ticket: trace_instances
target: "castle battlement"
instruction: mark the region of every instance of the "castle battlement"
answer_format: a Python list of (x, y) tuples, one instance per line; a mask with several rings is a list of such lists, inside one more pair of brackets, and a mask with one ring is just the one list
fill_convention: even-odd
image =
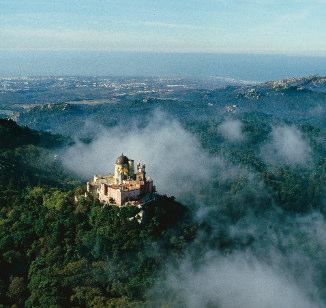
[(138, 163), (135, 173), (134, 161), (122, 154), (117, 159), (114, 166), (114, 174), (111, 174), (104, 176), (95, 175), (87, 184), (87, 192), (91, 194), (101, 202), (104, 203), (116, 204), (118, 206), (122, 206), (128, 203), (136, 205), (143, 203), (143, 198), (156, 191), (152, 181), (150, 178), (146, 178), (145, 165)]

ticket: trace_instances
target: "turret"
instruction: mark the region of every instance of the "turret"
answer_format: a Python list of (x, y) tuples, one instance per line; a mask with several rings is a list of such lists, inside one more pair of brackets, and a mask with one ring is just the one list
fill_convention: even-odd
[(85, 196), (89, 196), (91, 195), (103, 203), (115, 204), (119, 206), (125, 205), (126, 203), (140, 206), (148, 202), (148, 198), (152, 198), (151, 194), (156, 191), (152, 180), (146, 177), (145, 164), (138, 163), (135, 169), (134, 160), (128, 159), (125, 155), (121, 154), (117, 159), (114, 166), (114, 175), (110, 174), (105, 176), (95, 175), (94, 178), (87, 183)]
[(128, 161), (129, 167), (129, 176), (132, 178), (134, 178), (135, 172), (134, 164), (134, 160), (130, 160)]
[(146, 182), (146, 178), (145, 165), (143, 164), (138, 163), (137, 165), (137, 169), (136, 180)]
[(134, 160), (130, 159), (127, 158), (129, 157), (124, 156), (123, 153), (117, 159), (115, 165), (115, 171), (114, 175), (115, 181), (117, 184), (121, 184), (123, 180), (130, 179), (135, 179), (135, 173)]

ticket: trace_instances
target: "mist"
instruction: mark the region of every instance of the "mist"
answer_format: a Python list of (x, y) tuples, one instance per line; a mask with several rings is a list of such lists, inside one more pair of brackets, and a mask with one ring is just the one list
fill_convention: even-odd
[[(242, 307), (246, 308), (271, 307), (324, 307), (323, 270), (326, 266), (323, 256), (326, 252), (326, 221), (317, 210), (303, 214), (292, 214), (279, 207), (259, 174), (248, 166), (233, 161), (224, 154), (212, 154), (202, 146), (198, 138), (187, 130), (181, 123), (172, 116), (158, 110), (146, 117), (143, 123), (136, 121), (110, 128), (105, 127), (92, 122), (86, 122), (77, 135), (75, 144), (66, 149), (61, 155), (64, 166), (86, 180), (96, 174), (106, 174), (112, 172), (115, 160), (122, 152), (130, 158), (146, 164), (147, 176), (152, 177), (159, 193), (173, 195), (186, 205), (194, 204), (195, 222), (210, 225), (209, 232), (201, 231), (192, 245), (188, 248), (184, 258), (177, 262), (167, 259), (166, 265), (158, 278), (159, 283), (149, 290), (147, 296), (149, 300), (153, 300), (176, 307)], [(261, 156), (268, 165), (273, 166), (307, 167), (311, 164), (312, 150), (307, 139), (297, 127), (286, 125), (273, 126), (270, 133), (258, 148)], [(246, 138), (243, 122), (235, 119), (227, 119), (218, 126), (218, 131), (224, 138), (224, 144), (244, 146)], [(234, 243), (229, 247), (218, 250), (219, 243)], [(80, 141), (80, 137), (91, 137), (93, 142), (85, 143)]]
[(241, 121), (236, 119), (227, 119), (219, 126), (218, 130), (221, 135), (227, 140), (231, 142), (238, 142), (243, 141), (245, 137), (242, 130), (243, 129), (243, 125)]
[[(263, 263), (252, 257), (245, 254), (236, 254), (225, 257), (221, 256), (209, 257), (197, 268), (187, 261), (182, 264), (178, 269), (169, 269), (163, 284), (157, 287), (150, 296), (160, 297), (162, 293), (176, 294), (178, 301), (188, 307), (219, 307), (223, 308), (236, 307), (252, 308), (269, 307), (304, 308), (321, 307), (310, 296), (308, 292), (296, 284), (295, 280), (289, 277), (285, 274), (269, 265)], [(172, 305), (172, 307), (177, 307), (177, 305)], [(175, 297), (173, 301), (175, 304)]]
[(199, 142), (192, 134), (186, 131), (178, 121), (158, 111), (151, 115), (149, 123), (144, 127), (139, 127), (137, 122), (108, 129), (93, 123), (87, 123), (83, 130), (95, 138), (90, 144), (85, 144), (79, 141), (73, 146), (69, 148), (63, 153), (62, 157), (65, 167), (78, 174), (85, 179), (90, 178), (95, 174), (105, 174), (113, 172), (115, 160), (122, 152), (130, 158), (135, 160), (135, 163), (141, 162), (146, 164), (147, 176), (152, 177), (160, 193), (173, 194), (177, 196), (181, 194), (186, 194), (198, 187), (198, 183), (208, 183), (213, 174), (215, 167), (224, 165), (223, 161), (218, 158), (212, 158), (204, 151)]
[[(64, 151), (61, 156), (64, 166), (86, 180), (92, 178), (95, 174), (104, 175), (113, 172), (116, 158), (122, 153), (136, 162), (145, 163), (147, 176), (153, 178), (154, 182), (159, 193), (176, 196), (179, 201), (193, 205), (199, 211), (211, 204), (217, 207), (222, 199), (216, 195), (217, 191), (214, 187), (217, 181), (221, 184), (231, 182), (235, 179), (246, 178), (248, 190), (257, 189), (260, 185), (257, 180), (254, 173), (241, 164), (234, 164), (227, 157), (219, 155), (211, 155), (207, 150), (203, 148), (196, 136), (185, 129), (180, 122), (172, 116), (157, 110), (144, 120), (145, 125), (137, 121), (111, 128), (88, 122), (81, 129), (75, 144)], [(94, 139), (89, 145), (78, 140), (82, 136), (89, 136)], [(241, 128), (241, 122), (235, 121), (235, 131)], [(256, 194), (262, 194), (258, 190)]]
[[(228, 239), (238, 243), (247, 242), (250, 238), (252, 243), (243, 250), (239, 247), (219, 253), (208, 247), (203, 255), (199, 254), (196, 245), (202, 245), (203, 241), (209, 241), (208, 237), (204, 235), (188, 251), (186, 256), (177, 264), (170, 262), (161, 274), (159, 281), (148, 293), (148, 298), (155, 299), (174, 307), (211, 307), (232, 308), (241, 307), (248, 308), (271, 307), (324, 307), (322, 285), (324, 280), (322, 271), (325, 267), (324, 255), (326, 251), (326, 223), (324, 217), (317, 212), (306, 215), (290, 216), (283, 211), (258, 218), (248, 213), (241, 221), (223, 227)], [(220, 227), (216, 225), (212, 232), (219, 238)]]
[(308, 142), (304, 137), (300, 130), (294, 126), (285, 125), (273, 127), (271, 134), (270, 142), (264, 145), (262, 152), (265, 161), (273, 165), (281, 165), (283, 164), (293, 166), (308, 166), (311, 161), (311, 151), (312, 151)]

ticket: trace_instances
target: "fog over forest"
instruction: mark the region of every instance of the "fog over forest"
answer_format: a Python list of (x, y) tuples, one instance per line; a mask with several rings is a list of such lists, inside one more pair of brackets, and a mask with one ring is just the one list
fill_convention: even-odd
[(221, 0), (217, 1), (77, 0), (0, 0), (0, 308), (40, 307), (125, 308), (326, 308), (326, 0)]
[[(210, 230), (200, 231), (198, 238), (186, 251), (185, 257), (177, 262), (169, 259), (158, 283), (146, 293), (149, 298), (174, 303), (176, 299), (188, 307), (208, 306), (217, 304), (222, 307), (324, 307), (323, 277), (324, 255), (326, 248), (326, 222), (318, 207), (307, 213), (295, 214), (282, 209), (272, 195), (271, 188), (264, 183), (262, 175), (249, 165), (234, 161), (226, 151), (215, 154), (208, 148), (204, 148), (196, 135), (188, 131), (176, 118), (161, 111), (156, 111), (149, 115), (145, 125), (136, 122), (126, 125), (122, 123), (111, 129), (88, 121), (77, 136), (93, 136), (93, 141), (88, 144), (78, 141), (73, 146), (66, 149), (61, 156), (66, 167), (86, 179), (96, 174), (104, 174), (112, 172), (114, 161), (117, 156), (117, 143), (122, 152), (136, 161), (146, 162), (148, 175), (153, 178), (159, 192), (175, 196), (178, 200), (191, 207), (199, 224), (210, 224)], [(274, 124), (264, 140), (254, 147), (255, 156), (265, 164), (265, 169), (275, 173), (280, 168), (290, 168), (294, 172), (305, 172), (309, 174), (315, 168), (313, 159), (314, 155), (310, 140), (296, 124)], [(246, 132), (246, 124), (239, 119), (229, 116), (216, 125), (215, 132), (220, 139), (220, 146), (228, 148), (241, 147), (253, 147), (250, 133)], [(215, 248), (222, 240), (237, 243), (232, 247), (224, 249), (222, 253), (217, 252)], [(320, 207), (326, 202), (324, 197), (320, 202)]]
[[(250, 83), (220, 78), (205, 79), (122, 77), (50, 77), (2, 79), (1, 116), (10, 119), (0, 119), (0, 201), (3, 206), (0, 213), (0, 262), (6, 270), (0, 273), (0, 298), (4, 303), (37, 306), (120, 306), (221, 307), (326, 307), (325, 281), (326, 225), (325, 104), (326, 78), (313, 76), (260, 83)], [(146, 165), (147, 176), (152, 178), (157, 189), (156, 200), (144, 209), (144, 222), (134, 220), (140, 209), (101, 204), (95, 196), (86, 194), (86, 182), (95, 175), (106, 175), (113, 172), (115, 162), (120, 153)]]

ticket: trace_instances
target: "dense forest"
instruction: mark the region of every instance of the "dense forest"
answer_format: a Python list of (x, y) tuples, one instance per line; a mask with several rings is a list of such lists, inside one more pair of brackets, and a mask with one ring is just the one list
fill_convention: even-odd
[[(324, 128), (301, 122), (297, 123), (260, 113), (244, 113), (209, 119), (179, 112), (175, 117), (164, 113), (152, 114), (152, 104), (133, 101), (131, 107), (150, 111), (140, 124), (133, 124), (132, 132), (114, 124), (88, 131), (74, 137), (38, 131), (22, 126), (11, 120), (0, 119), (0, 302), (3, 306), (50, 307), (200, 307), (230, 307), (237, 298), (246, 306), (258, 307), (251, 299), (259, 296), (260, 292), (253, 294), (256, 280), (260, 286), (271, 285), (271, 292), (281, 293), (273, 299), (274, 306), (286, 306), (287, 300), (298, 301), (297, 307), (322, 307), (326, 301), (325, 264), (325, 192), (326, 172)], [(149, 170), (162, 194), (146, 210), (146, 220), (140, 224), (131, 218), (137, 213), (135, 208), (105, 206), (89, 197), (74, 198), (83, 194), (85, 187), (84, 180), (103, 162), (97, 153), (103, 146), (104, 162), (121, 149), (111, 150), (118, 139), (122, 148), (132, 151), (148, 146), (146, 162), (152, 163)], [(131, 112), (114, 105), (117, 118)], [(164, 102), (167, 109), (178, 110), (179, 106)], [(283, 289), (287, 290), (287, 296), (281, 294)], [(268, 296), (261, 298), (263, 305)]]
[[(0, 256), (0, 302), (6, 306), (14, 305), (31, 307), (70, 306), (126, 307), (132, 304), (143, 303), (145, 291), (152, 285), (155, 274), (163, 264), (167, 254), (181, 255), (185, 246), (194, 239), (196, 227), (185, 207), (171, 199), (162, 195), (146, 212), (146, 223), (141, 224), (127, 218), (134, 217), (135, 208), (119, 208), (100, 205), (95, 199), (83, 198), (76, 203), (73, 197), (82, 191), (82, 184), (67, 174), (56, 160), (51, 157), (52, 150), (63, 145), (66, 141), (59, 136), (33, 131), (26, 127), (20, 127), (14, 121), (0, 120), (1, 149), (0, 156), (1, 179)], [(148, 253), (155, 245), (157, 252)]]

